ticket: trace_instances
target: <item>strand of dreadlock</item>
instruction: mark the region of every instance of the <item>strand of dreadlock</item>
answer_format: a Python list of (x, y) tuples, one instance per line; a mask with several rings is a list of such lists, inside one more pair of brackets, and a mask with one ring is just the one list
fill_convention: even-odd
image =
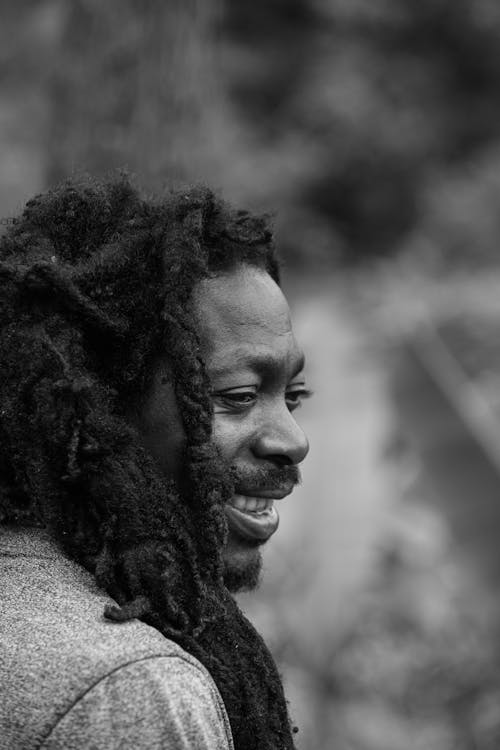
[(127, 327), (122, 320), (112, 320), (106, 315), (101, 312), (97, 305), (79, 291), (67, 274), (51, 263), (45, 261), (34, 264), (26, 271), (22, 280), (24, 289), (29, 293), (40, 292), (53, 295), (67, 310), (79, 316), (82, 322), (93, 328), (98, 329), (100, 333), (107, 333), (120, 338), (126, 334)]

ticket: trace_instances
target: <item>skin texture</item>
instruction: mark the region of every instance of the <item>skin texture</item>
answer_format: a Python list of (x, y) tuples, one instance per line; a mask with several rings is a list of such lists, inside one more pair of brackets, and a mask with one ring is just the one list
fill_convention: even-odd
[[(278, 495), (288, 494), (299, 478), (297, 466), (308, 453), (308, 441), (292, 414), (305, 394), (302, 354), (293, 335), (288, 304), (279, 287), (265, 271), (253, 266), (242, 265), (233, 270), (202, 281), (195, 288), (192, 300), (193, 310), (201, 335), (202, 353), (211, 383), (214, 413), (213, 424), (213, 439), (220, 453), (236, 476), (236, 488), (252, 488), (252, 496), (268, 492)], [(165, 474), (179, 479), (182, 473), (182, 453), (184, 445), (184, 433), (168, 365), (163, 363), (154, 374), (151, 387), (134, 421), (145, 446), (152, 454)], [(277, 526), (277, 520), (264, 533), (265, 538), (248, 538), (232, 521), (232, 514), (228, 511), (229, 534), (224, 556), (226, 585), (233, 591), (257, 585), (261, 564), (260, 546)]]

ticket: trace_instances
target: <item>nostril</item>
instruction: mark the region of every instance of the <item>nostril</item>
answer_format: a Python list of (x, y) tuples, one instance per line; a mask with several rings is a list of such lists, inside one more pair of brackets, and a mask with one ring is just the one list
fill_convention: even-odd
[(272, 455), (267, 457), (270, 462), (279, 467), (288, 466), (294, 465), (294, 463), (290, 457), (286, 455), (280, 454)]

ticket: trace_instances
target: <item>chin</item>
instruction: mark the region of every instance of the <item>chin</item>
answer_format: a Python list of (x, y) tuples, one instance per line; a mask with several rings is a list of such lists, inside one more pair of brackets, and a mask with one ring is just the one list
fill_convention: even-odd
[(262, 567), (262, 556), (260, 550), (257, 546), (251, 546), (234, 543), (230, 539), (224, 553), (224, 571), (223, 575), (225, 585), (230, 592), (234, 593), (253, 590), (259, 586)]

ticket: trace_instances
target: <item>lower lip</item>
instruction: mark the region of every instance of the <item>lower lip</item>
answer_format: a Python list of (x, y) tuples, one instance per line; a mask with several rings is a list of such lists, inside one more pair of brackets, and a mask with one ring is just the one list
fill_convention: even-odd
[(274, 506), (260, 513), (240, 510), (227, 503), (225, 509), (229, 527), (229, 531), (235, 533), (241, 538), (256, 541), (265, 541), (273, 535), (277, 529), (279, 524), (279, 516), (277, 511)]

